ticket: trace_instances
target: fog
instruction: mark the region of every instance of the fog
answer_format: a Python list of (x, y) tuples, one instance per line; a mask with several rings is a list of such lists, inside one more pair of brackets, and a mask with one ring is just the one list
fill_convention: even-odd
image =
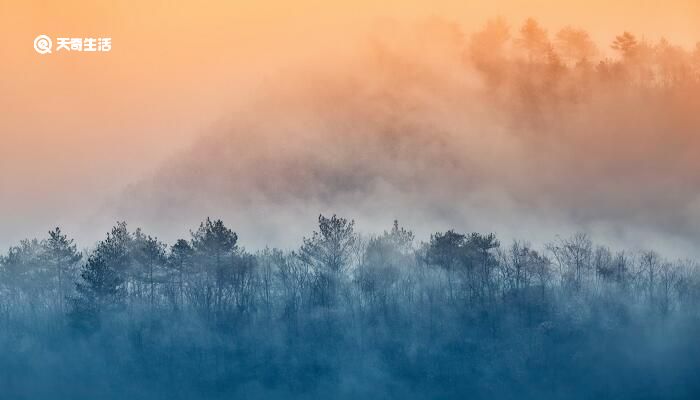
[[(153, 176), (129, 187), (124, 196), (99, 213), (101, 217), (122, 218), (153, 228), (166, 239), (209, 214), (226, 219), (247, 238), (247, 246), (293, 246), (318, 212), (336, 212), (354, 216), (370, 231), (377, 231), (396, 218), (414, 227), (419, 237), (442, 228), (496, 232), (508, 238), (525, 238), (541, 245), (555, 235), (583, 231), (618, 247), (658, 248), (682, 256), (694, 256), (698, 229), (697, 131), (700, 127), (700, 96), (697, 83), (697, 49), (682, 50), (654, 39), (640, 39), (640, 47), (649, 48), (648, 59), (627, 60), (610, 48), (610, 43), (599, 43), (585, 63), (562, 55), (534, 60), (518, 44), (522, 22), (503, 22), (511, 36), (498, 47), (449, 19), (433, 18), (410, 24), (389, 20), (377, 21), (371, 31), (341, 62), (329, 60), (322, 66), (288, 69), (254, 92), (249, 102), (238, 105), (189, 149), (167, 161)], [(677, 52), (677, 60), (664, 58), (660, 51)], [(556, 44), (556, 29), (547, 29), (551, 42)]]
[[(12, 73), (0, 74), (0, 190), (0, 267), (0, 397), (95, 399), (342, 398), (489, 399), (698, 398), (700, 271), (698, 264), (700, 185), (697, 153), (700, 128), (700, 7), (685, 1), (588, 2), (516, 1), (473, 2), (320, 4), (312, 0), (266, 8), (259, 4), (216, 2), (199, 7), (151, 2), (131, 7), (88, 5), (78, 14), (53, 5), (0, 6), (13, 12), (16, 22), (0, 25), (0, 51), (18, 51), (1, 66)], [(30, 40), (38, 29), (54, 36), (68, 27), (76, 33), (112, 28), (124, 46), (110, 58), (41, 58), (2, 33), (16, 31)]]
[[(618, 57), (608, 44), (625, 29), (654, 43), (662, 37), (691, 51), (700, 34), (700, 9), (695, 1), (602, 1), (572, 2), (503, 0), (483, 1), (360, 1), (331, 3), (307, 0), (293, 2), (211, 2), (204, 4), (145, 2), (138, 5), (101, 5), (79, 0), (60, 3), (0, 2), (0, 39), (3, 61), (0, 65), (0, 136), (0, 200), (0, 246), (4, 248), (25, 237), (40, 235), (50, 226), (61, 225), (89, 244), (117, 220), (133, 216), (153, 221), (152, 203), (140, 209), (122, 198), (126, 187), (149, 179), (193, 156), (181, 155), (202, 136), (244, 135), (236, 127), (245, 109), (252, 115), (283, 112), (264, 99), (282, 97), (294, 105), (318, 102), (325, 94), (317, 92), (327, 84), (317, 80), (322, 75), (339, 97), (343, 95), (342, 80), (351, 76), (365, 91), (356, 94), (355, 102), (385, 84), (377, 74), (399, 68), (373, 59), (367, 37), (381, 37), (399, 46), (407, 64), (425, 63), (443, 71), (451, 71), (441, 84), (424, 77), (421, 90), (432, 98), (415, 98), (422, 114), (453, 113), (457, 106), (449, 103), (437, 111), (429, 101), (473, 98), (468, 110), (459, 108), (460, 117), (492, 136), (509, 137), (516, 133), (500, 116), (478, 110), (494, 108), (471, 90), (478, 90), (481, 79), (455, 60), (464, 45), (424, 43), (413, 48), (415, 36), (430, 37), (423, 26), (432, 18), (456, 24), (464, 42), (490, 18), (503, 16), (515, 34), (526, 17), (535, 16), (552, 36), (566, 25), (587, 29), (601, 51), (600, 57)], [(534, 219), (537, 230), (512, 223), (508, 213), (523, 214), (515, 205), (511, 186), (478, 172), (480, 179), (494, 185), (469, 192), (480, 209), (500, 203), (498, 215), (487, 217), (488, 211), (469, 213), (470, 225), (500, 217), (498, 230), (509, 235), (511, 231), (547, 236), (549, 232), (560, 232), (559, 222), (576, 225), (576, 229), (589, 229), (562, 204), (561, 218), (553, 213)], [(114, 51), (102, 58), (77, 55), (43, 58), (32, 51), (30, 43), (39, 32), (51, 35), (111, 35), (115, 41)], [(180, 230), (202, 216), (182, 209), (185, 214), (157, 221), (156, 227), (177, 223)], [(517, 142), (504, 143), (476, 144), (481, 150), (526, 152)], [(315, 125), (331, 118), (318, 106), (300, 117)], [(433, 220), (420, 210), (410, 213), (422, 235)], [(439, 85), (452, 85), (451, 79), (465, 83), (453, 93), (440, 93)], [(441, 215), (465, 213), (438, 199)], [(633, 234), (648, 237), (642, 231), (658, 232), (658, 222), (635, 229)], [(682, 232), (662, 237), (676, 244), (678, 236), (687, 237), (688, 229), (671, 227)], [(229, 215), (234, 211), (211, 205), (206, 212)], [(466, 136), (463, 127), (446, 127), (450, 135)], [(359, 217), (374, 220), (372, 210), (358, 210)], [(401, 26), (393, 37), (385, 32), (393, 23)], [(397, 97), (409, 89), (387, 88)], [(276, 209), (277, 224), (284, 224), (284, 214)], [(442, 60), (421, 57), (425, 49)], [(289, 236), (282, 235), (275, 243), (289, 243)], [(265, 232), (251, 233), (256, 244)], [(536, 208), (553, 208), (539, 200)], [(427, 200), (407, 199), (421, 206)], [(528, 214), (537, 211), (528, 204), (525, 210)], [(595, 229), (614, 232), (615, 226)], [(329, 210), (343, 205), (326, 203)], [(530, 164), (528, 155), (518, 157)], [(592, 114), (581, 114), (582, 122)], [(444, 119), (457, 122), (456, 115)], [(280, 139), (280, 148), (289, 142)]]
[(544, 249), (534, 249), (525, 242), (501, 243), (496, 235), (450, 231), (434, 232), (426, 242), (416, 242), (413, 232), (396, 222), (379, 235), (365, 235), (348, 218), (320, 215), (312, 232), (306, 233), (292, 252), (269, 248), (251, 253), (241, 246), (237, 235), (220, 220), (208, 219), (170, 245), (143, 231), (118, 222), (90, 251), (78, 252), (78, 244), (58, 228), (37, 239), (23, 241), (0, 256), (0, 383), (7, 398), (140, 399), (257, 398), (289, 399), (378, 397), (387, 398), (476, 398), (591, 399), (599, 397), (693, 399), (697, 394), (700, 275), (696, 261), (674, 261), (656, 252), (614, 251), (582, 234), (552, 240)]

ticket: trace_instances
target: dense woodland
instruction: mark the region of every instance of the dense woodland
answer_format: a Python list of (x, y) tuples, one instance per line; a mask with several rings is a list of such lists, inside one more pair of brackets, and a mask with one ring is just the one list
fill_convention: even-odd
[[(696, 98), (700, 77), (700, 40), (691, 50), (675, 45), (662, 37), (654, 42), (626, 31), (615, 37), (608, 46), (599, 47), (585, 30), (569, 26), (551, 34), (534, 19), (527, 19), (519, 29), (514, 29), (501, 18), (490, 21), (463, 44), (465, 63), (479, 71), (490, 93), (504, 102), (522, 107), (521, 111), (531, 113), (546, 110), (539, 108), (545, 105), (583, 103), (598, 95), (626, 91), (648, 98), (662, 92), (668, 94), (680, 91), (691, 98)], [(662, 97), (656, 100), (669, 100)]]
[[(420, 240), (397, 222), (380, 235), (360, 234), (351, 219), (319, 216), (317, 229), (309, 233), (295, 250), (268, 248), (249, 252), (240, 244), (237, 234), (220, 220), (207, 219), (185, 237), (169, 245), (143, 231), (119, 222), (99, 243), (84, 251), (58, 227), (45, 238), (21, 241), (0, 257), (0, 397), (10, 399), (183, 398), (449, 398), (696, 398), (700, 392), (700, 273), (694, 261), (669, 259), (651, 250), (613, 249), (593, 243), (586, 234), (555, 238), (543, 248), (533, 248), (527, 241), (501, 242), (494, 234), (445, 231)], [(532, 19), (514, 31), (497, 19), (472, 36), (463, 57), (482, 75), (493, 101), (533, 117), (541, 107), (581, 102), (606, 88), (674, 103), (673, 96), (695, 104), (700, 84), (700, 45), (688, 51), (664, 41), (649, 43), (625, 32), (611, 43), (615, 58), (604, 57), (585, 31), (568, 27), (551, 36)]]
[(397, 223), (378, 237), (360, 235), (346, 218), (320, 216), (318, 228), (294, 251), (267, 249), (251, 253), (240, 246), (237, 235), (219, 220), (206, 219), (190, 236), (169, 246), (138, 229), (131, 232), (125, 223), (118, 223), (93, 250), (82, 253), (59, 228), (41, 240), (24, 240), (0, 258), (0, 381), (4, 398), (161, 398), (226, 397), (236, 394), (252, 397), (354, 397), (360, 395), (394, 398), (531, 397), (589, 398), (593, 397), (690, 398), (698, 389), (700, 274), (694, 263), (687, 261), (670, 262), (653, 251), (631, 253), (594, 245), (585, 234), (556, 239), (539, 252), (524, 242), (501, 244), (494, 234), (440, 232), (417, 244), (412, 233)]

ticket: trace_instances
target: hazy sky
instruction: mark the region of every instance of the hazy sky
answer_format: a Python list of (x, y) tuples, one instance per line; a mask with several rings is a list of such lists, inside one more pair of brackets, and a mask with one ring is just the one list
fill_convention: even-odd
[[(480, 26), (488, 18), (501, 15), (515, 24), (532, 15), (552, 30), (568, 24), (587, 28), (597, 40), (606, 41), (624, 29), (654, 38), (661, 36), (688, 47), (700, 38), (700, 3), (694, 0), (625, 0), (549, 1), (544, 0), (438, 1), (389, 0), (385, 1), (235, 1), (189, 2), (144, 1), (118, 4), (90, 1), (0, 1), (0, 246), (4, 247), (21, 238), (42, 234), (50, 227), (59, 224), (77, 230), (107, 203), (120, 196), (125, 187), (153, 175), (165, 161), (188, 148), (202, 133), (210, 131), (265, 86), (304, 65), (331, 66), (354, 54), (350, 51), (365, 34), (385, 18), (409, 21), (434, 16), (455, 20), (467, 30)], [(114, 50), (105, 54), (56, 54), (41, 56), (33, 52), (32, 39), (39, 34), (75, 37), (112, 36)], [(90, 230), (102, 232), (110, 227), (106, 221)], [(84, 241), (89, 240), (86, 233), (72, 232)]]

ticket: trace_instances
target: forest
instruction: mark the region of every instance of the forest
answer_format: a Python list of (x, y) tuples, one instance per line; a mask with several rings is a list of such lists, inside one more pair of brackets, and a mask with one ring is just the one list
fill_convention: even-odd
[[(381, 234), (361, 233), (353, 220), (336, 215), (319, 215), (317, 227), (303, 237), (295, 248), (245, 248), (234, 227), (210, 217), (171, 244), (120, 221), (97, 244), (80, 244), (58, 227), (44, 237), (19, 241), (0, 256), (0, 399), (184, 399), (265, 398), (528, 399), (591, 399), (595, 398), (676, 399), (697, 398), (700, 391), (700, 270), (696, 262), (645, 248), (615, 249), (584, 233), (554, 237), (542, 247), (526, 239), (504, 242), (495, 233), (459, 231), (450, 227), (422, 239), (396, 221)], [(503, 20), (492, 20), (468, 38), (458, 54), (462, 62), (479, 73), (488, 106), (516, 124), (555, 133), (553, 115), (603, 115), (623, 103), (626, 110), (649, 109), (648, 117), (662, 119), (668, 131), (636, 132), (637, 138), (605, 149), (608, 166), (619, 166), (616, 161), (646, 157), (645, 144), (665, 143), (687, 151), (697, 145), (698, 110), (700, 106), (700, 46), (688, 50), (663, 40), (652, 43), (624, 31), (602, 50), (583, 30), (567, 27), (551, 35), (532, 18), (513, 31)], [(696, 161), (671, 151), (660, 154), (669, 181), (684, 180)], [(630, 179), (609, 184), (632, 187), (641, 199), (654, 183)], [(575, 191), (562, 194), (576, 201), (599, 201), (583, 184)], [(582, 130), (567, 138), (573, 147), (589, 149), (590, 136)], [(652, 206), (675, 204), (688, 193), (668, 191)], [(412, 82), (416, 72), (408, 68), (391, 76), (396, 84)], [(319, 173), (311, 176), (343, 187), (354, 184)], [(439, 24), (436, 36), (448, 41), (453, 32), (449, 24)], [(684, 216), (661, 221), (664, 229), (690, 221)], [(339, 175), (362, 181), (373, 174), (371, 169), (364, 175)], [(545, 179), (537, 190), (559, 190)], [(570, 167), (584, 174), (590, 171), (583, 163)], [(383, 61), (394, 57), (385, 49), (377, 53)], [(613, 131), (618, 125), (597, 121)], [(396, 143), (388, 136), (382, 149)], [(630, 134), (621, 123), (621, 136)]]
[(380, 235), (360, 235), (350, 219), (319, 216), (318, 227), (293, 251), (268, 248), (251, 253), (241, 246), (237, 235), (220, 220), (206, 219), (189, 237), (168, 245), (138, 229), (130, 231), (125, 223), (118, 223), (94, 249), (84, 252), (57, 227), (46, 238), (22, 241), (0, 258), (0, 380), (3, 398), (188, 398), (353, 398), (363, 395), (375, 398), (692, 398), (698, 391), (700, 274), (694, 261), (669, 261), (653, 251), (628, 252), (595, 245), (585, 233), (556, 239), (539, 251), (524, 242), (501, 243), (493, 233), (436, 232), (425, 242), (417, 243), (412, 232), (397, 223)]
[(507, 22), (500, 18), (489, 21), (482, 29), (471, 35), (464, 45), (465, 63), (474, 67), (481, 75), (489, 91), (495, 91), (502, 101), (508, 96), (521, 107), (533, 111), (547, 103), (584, 103), (593, 97), (605, 94), (605, 88), (626, 91), (636, 91), (637, 95), (655, 96), (661, 91), (668, 93), (684, 93), (688, 100), (697, 95), (697, 86), (700, 82), (700, 41), (689, 51), (662, 38), (654, 42), (626, 31), (616, 36), (608, 46), (599, 47), (585, 30), (568, 26), (552, 35), (534, 19), (527, 19), (515, 33)]

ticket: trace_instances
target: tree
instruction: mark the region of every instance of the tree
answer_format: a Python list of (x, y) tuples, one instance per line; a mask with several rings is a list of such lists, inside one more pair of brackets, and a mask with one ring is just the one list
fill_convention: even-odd
[(472, 252), (476, 257), (475, 264), (479, 266), (479, 275), (480, 279), (479, 290), (479, 295), (482, 300), (489, 298), (493, 295), (492, 278), (491, 270), (497, 265), (497, 261), (492, 252), (493, 249), (497, 249), (501, 244), (496, 238), (495, 234), (492, 233), (485, 235), (477, 233), (473, 233), (468, 237), (467, 245), (473, 249)]
[(488, 83), (493, 86), (497, 86), (505, 79), (507, 62), (505, 52), (505, 47), (511, 38), (509, 25), (502, 19), (498, 19), (490, 20), (482, 30), (472, 35), (469, 46), (469, 55), (472, 61), (478, 70), (484, 74)]
[(363, 261), (358, 272), (357, 281), (362, 291), (373, 305), (377, 303), (386, 311), (392, 289), (398, 281), (401, 275), (401, 267), (408, 265), (410, 261), (414, 236), (412, 232), (400, 226), (395, 219), (391, 231), (385, 231), (381, 236), (370, 239), (364, 252)]
[(212, 264), (218, 268), (223, 263), (223, 259), (237, 250), (237, 242), (238, 238), (237, 234), (225, 226), (222, 220), (217, 220), (213, 221), (208, 217), (200, 226), (197, 231), (192, 233), (192, 248), (200, 259), (208, 260), (207, 264)]
[(597, 54), (596, 45), (585, 30), (567, 27), (557, 32), (555, 40), (556, 48), (563, 57), (570, 63), (575, 65), (579, 63), (588, 61)]
[(338, 217), (334, 214), (330, 219), (320, 214), (318, 220), (319, 230), (313, 232), (311, 238), (303, 238), (303, 244), (298, 253), (300, 260), (311, 267), (315, 274), (316, 294), (316, 300), (322, 305), (331, 305), (336, 299), (339, 284), (350, 265), (351, 252), (358, 239), (354, 231), (354, 221), (348, 221), (347, 219)]
[(238, 313), (243, 313), (251, 311), (255, 306), (255, 290), (258, 283), (256, 276), (257, 259), (251, 254), (241, 250), (240, 252), (233, 254), (231, 260), (232, 264), (230, 269), (228, 269), (227, 283), (230, 284), (232, 293), (234, 310)]
[(209, 291), (210, 282), (213, 278), (214, 295), (213, 299), (213, 308), (220, 314), (224, 308), (224, 302), (226, 278), (230, 272), (232, 257), (238, 250), (237, 244), (238, 238), (237, 234), (225, 226), (222, 220), (213, 221), (208, 217), (192, 235), (191, 245), (194, 252), (194, 258), (197, 266), (205, 272), (207, 279), (204, 287), (199, 288), (205, 292), (200, 294), (206, 297), (204, 304), (208, 311), (210, 307), (207, 291)]
[(551, 53), (552, 47), (546, 30), (541, 27), (537, 21), (532, 18), (528, 18), (519, 31), (519, 36), (516, 40), (516, 44), (525, 51), (530, 63), (537, 63), (545, 61)]
[(292, 316), (296, 316), (297, 312), (301, 307), (304, 300), (309, 298), (309, 289), (312, 279), (312, 274), (309, 264), (300, 260), (299, 256), (293, 253), (289, 255), (275, 249), (270, 256), (272, 261), (276, 266), (276, 278), (278, 279), (283, 290), (283, 316), (290, 320)]
[(0, 258), (0, 280), (4, 285), (14, 301), (22, 305), (26, 304), (33, 308), (42, 303), (44, 294), (54, 288), (52, 283), (53, 271), (48, 268), (44, 258), (44, 244), (35, 238), (31, 240), (22, 240), (18, 245), (10, 247), (7, 255)]
[(657, 82), (664, 87), (671, 87), (686, 82), (688, 78), (692, 78), (692, 67), (688, 60), (688, 55), (683, 48), (671, 44), (663, 37), (653, 48), (654, 63), (656, 64), (657, 70), (656, 72)]
[(557, 242), (547, 246), (559, 264), (560, 270), (560, 274), (562, 281), (571, 285), (577, 290), (581, 288), (587, 272), (591, 269), (592, 250), (592, 242), (586, 234), (578, 233), (567, 239), (561, 239)]
[(609, 248), (602, 246), (598, 246), (595, 250), (592, 255), (593, 261), (592, 259), (593, 268), (596, 272), (596, 276), (605, 279), (609, 279), (614, 272), (614, 262), (612, 253)]
[(105, 239), (98, 243), (95, 253), (98, 257), (108, 263), (110, 267), (119, 273), (121, 277), (125, 282), (128, 288), (132, 276), (131, 271), (133, 262), (132, 253), (133, 236), (128, 230), (126, 222), (121, 221), (117, 223), (107, 235)]
[(528, 245), (515, 241), (506, 253), (502, 255), (503, 260), (504, 278), (507, 287), (506, 296), (515, 300), (517, 311), (525, 311), (529, 322), (536, 307), (546, 305), (546, 290), (551, 277), (550, 264), (549, 260), (534, 250)]
[(123, 304), (125, 293), (123, 286), (124, 282), (118, 271), (99, 255), (95, 254), (91, 256), (81, 270), (80, 279), (76, 284), (76, 295), (71, 298), (72, 308), (70, 312), (71, 321), (74, 327), (82, 331), (91, 332), (98, 328), (102, 317), (106, 313), (120, 309)]
[(671, 312), (673, 307), (673, 292), (677, 290), (678, 285), (680, 282), (680, 269), (678, 266), (668, 262), (663, 262), (659, 269), (658, 296), (659, 294), (658, 308), (660, 313), (665, 316)]
[(66, 235), (62, 233), (61, 229), (57, 227), (55, 230), (49, 231), (49, 238), (43, 244), (44, 257), (48, 263), (52, 264), (54, 269), (57, 283), (57, 291), (56, 289), (58, 307), (63, 311), (64, 305), (64, 301), (68, 293), (68, 288), (65, 282), (72, 282), (78, 262), (82, 259), (82, 254), (77, 251), (77, 247), (73, 239), (69, 239)]
[(528, 286), (531, 278), (529, 265), (529, 261), (531, 250), (527, 244), (522, 244), (515, 240), (504, 256), (503, 266), (505, 269), (505, 277), (508, 281), (508, 287), (518, 296), (524, 288)]
[(454, 300), (454, 275), (455, 271), (464, 265), (466, 253), (466, 239), (465, 235), (456, 233), (453, 229), (443, 233), (437, 233), (431, 236), (429, 245), (426, 256), (428, 263), (433, 265), (437, 265), (445, 271), (448, 281), (448, 293), (450, 301)]
[(194, 250), (188, 241), (180, 238), (171, 248), (167, 258), (167, 265), (177, 278), (177, 292), (174, 297), (176, 301), (180, 306), (184, 304), (184, 297), (185, 275), (193, 272), (194, 254)]
[(636, 51), (638, 47), (638, 43), (634, 35), (630, 33), (625, 31), (622, 35), (618, 35), (615, 39), (611, 45), (611, 48), (619, 52), (623, 59), (629, 60), (635, 57)]
[(131, 245), (131, 253), (139, 281), (143, 282), (147, 285), (149, 293), (148, 298), (149, 307), (153, 307), (155, 303), (156, 285), (157, 281), (162, 281), (166, 259), (166, 245), (155, 238), (145, 234), (138, 228), (133, 237), (133, 241)]
[(597, 247), (594, 257), (594, 265), (597, 274), (604, 282), (613, 283), (622, 288), (626, 287), (627, 280), (629, 260), (625, 252), (618, 252), (613, 256), (609, 249), (605, 247)]
[(647, 293), (647, 300), (650, 307), (653, 307), (655, 303), (655, 293), (657, 277), (662, 264), (662, 261), (658, 253), (654, 251), (645, 251), (641, 253), (640, 264), (641, 271), (644, 275), (643, 286)]

